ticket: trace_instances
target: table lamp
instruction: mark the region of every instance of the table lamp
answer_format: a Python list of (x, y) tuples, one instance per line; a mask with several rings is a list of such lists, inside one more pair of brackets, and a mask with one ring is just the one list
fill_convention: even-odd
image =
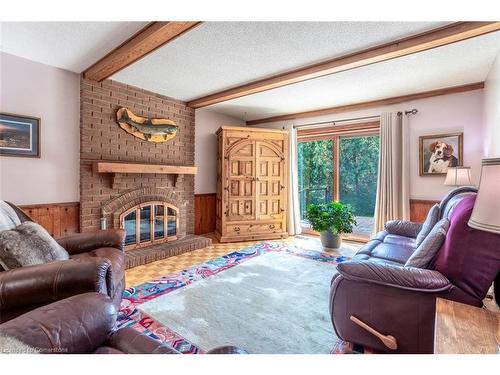
[(500, 193), (500, 158), (488, 158), (482, 160), (482, 165), (481, 176), (478, 193), (472, 213), (468, 223), (469, 226), (476, 229), (500, 234), (500, 201), (499, 197)]
[[(493, 233), (500, 234), (500, 201), (499, 197), (500, 189), (500, 158), (483, 159), (482, 164), (481, 177), (478, 192), (473, 210), (468, 223), (469, 227)], [(500, 272), (494, 281), (495, 301), (500, 307)]]
[(470, 167), (457, 166), (459, 167), (449, 167), (447, 171), (446, 179), (445, 180), (444, 185), (451, 186), (468, 186), (472, 185), (471, 177), (470, 172)]

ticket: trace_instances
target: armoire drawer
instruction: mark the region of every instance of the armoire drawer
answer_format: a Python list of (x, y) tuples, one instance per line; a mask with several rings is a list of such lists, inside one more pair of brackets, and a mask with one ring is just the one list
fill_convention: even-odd
[(226, 225), (226, 234), (231, 236), (234, 235), (245, 235), (253, 233), (278, 233), (283, 231), (283, 227), (281, 222), (273, 222), (275, 223), (257, 224), (232, 224)]

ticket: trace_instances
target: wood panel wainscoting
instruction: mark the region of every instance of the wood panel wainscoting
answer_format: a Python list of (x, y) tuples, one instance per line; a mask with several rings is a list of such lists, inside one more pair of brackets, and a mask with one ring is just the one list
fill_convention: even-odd
[(431, 200), (426, 200), (410, 199), (410, 220), (414, 222), (421, 223), (425, 220), (428, 212), (432, 206), (439, 203), (439, 201)]
[(194, 233), (197, 235), (201, 235), (214, 232), (216, 227), (216, 193), (207, 193), (205, 194), (195, 194), (194, 204), (195, 218), (195, 224)]
[[(207, 194), (195, 194), (195, 234), (200, 235), (210, 233), (215, 231), (216, 193), (209, 193)], [(423, 222), (425, 219), (429, 210), (434, 204), (439, 203), (439, 201), (429, 200), (424, 200), (410, 199), (410, 220), (416, 222)], [(311, 230), (310, 231), (306, 231), (303, 233), (318, 234)]]
[(79, 202), (67, 202), (63, 203), (54, 203), (46, 204), (24, 205), (18, 207), (35, 221), (46, 229), (52, 237), (59, 238), (79, 232), (79, 216), (80, 206)]

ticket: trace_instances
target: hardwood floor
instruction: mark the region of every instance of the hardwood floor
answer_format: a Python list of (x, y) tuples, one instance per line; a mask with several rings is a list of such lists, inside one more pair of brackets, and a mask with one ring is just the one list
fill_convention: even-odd
[[(208, 234), (204, 236), (211, 238), (213, 242), (211, 246), (155, 262), (132, 268), (126, 271), (126, 287), (132, 287), (157, 278), (163, 276), (168, 275), (207, 261), (213, 259), (217, 258), (229, 253), (252, 245), (262, 241), (252, 241), (233, 243), (219, 243), (213, 234)], [(319, 238), (315, 236), (300, 235), (298, 236), (292, 236), (282, 240), (272, 240), (272, 242), (282, 242), (299, 245), (301, 247), (319, 251), (323, 251), (321, 245)], [(332, 254), (352, 256), (361, 245), (350, 242), (345, 242), (347, 246), (344, 246), (337, 251), (333, 251)]]

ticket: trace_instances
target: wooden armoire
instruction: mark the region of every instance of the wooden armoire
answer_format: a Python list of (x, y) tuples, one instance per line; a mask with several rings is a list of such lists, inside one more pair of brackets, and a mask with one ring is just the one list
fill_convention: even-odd
[(217, 132), (218, 137), (216, 235), (221, 242), (234, 242), (241, 241), (283, 238), (287, 236), (287, 211), (288, 135), (286, 131), (274, 130), (267, 130), (256, 128), (223, 126)]

